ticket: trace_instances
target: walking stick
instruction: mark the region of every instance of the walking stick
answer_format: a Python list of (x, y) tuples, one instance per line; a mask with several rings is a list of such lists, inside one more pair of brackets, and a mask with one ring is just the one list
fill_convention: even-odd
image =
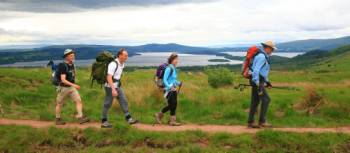
[[(273, 89), (289, 90), (293, 90), (300, 91), (300, 89), (295, 87), (285, 86), (272, 86)], [(233, 88), (238, 89), (241, 91), (243, 91), (246, 87), (253, 86), (249, 84), (239, 84)]]
[(179, 95), (182, 85), (182, 81), (179, 86), (179, 88), (177, 92)]

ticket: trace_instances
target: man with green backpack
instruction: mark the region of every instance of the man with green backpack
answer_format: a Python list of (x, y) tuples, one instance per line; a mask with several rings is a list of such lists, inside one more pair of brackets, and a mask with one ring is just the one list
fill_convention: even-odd
[(104, 84), (106, 96), (105, 97), (102, 113), (102, 123), (101, 128), (111, 128), (112, 126), (108, 121), (107, 117), (108, 111), (112, 104), (114, 98), (117, 98), (122, 109), (125, 115), (125, 118), (129, 124), (134, 124), (138, 122), (138, 120), (134, 120), (131, 115), (128, 108), (128, 103), (125, 95), (121, 87), (121, 79), (123, 70), (125, 65), (124, 65), (128, 57), (128, 53), (125, 49), (121, 49), (117, 54), (116, 58), (113, 57), (112, 53), (108, 52), (104, 52), (100, 53), (96, 59), (96, 61), (93, 65), (92, 70), (92, 80), (96, 80), (99, 84)]

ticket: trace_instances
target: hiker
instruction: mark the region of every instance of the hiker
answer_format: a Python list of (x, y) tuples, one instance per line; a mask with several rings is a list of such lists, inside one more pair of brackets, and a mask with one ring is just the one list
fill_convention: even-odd
[(130, 124), (133, 124), (138, 123), (138, 120), (134, 120), (131, 115), (128, 108), (128, 102), (125, 95), (123, 90), (121, 87), (121, 79), (123, 70), (125, 66), (125, 63), (128, 58), (128, 54), (126, 49), (121, 49), (117, 54), (116, 59), (111, 62), (108, 64), (107, 73), (107, 79), (106, 77), (107, 82), (105, 84), (105, 98), (102, 113), (102, 123), (101, 127), (104, 128), (111, 128), (112, 126), (108, 121), (107, 117), (108, 111), (112, 104), (114, 98), (117, 98), (122, 109), (124, 113), (126, 121)]
[(75, 52), (71, 49), (65, 49), (63, 57), (65, 62), (59, 63), (55, 76), (57, 80), (57, 92), (58, 92), (56, 100), (56, 125), (63, 125), (66, 123), (65, 122), (61, 120), (61, 108), (64, 103), (65, 100), (68, 96), (75, 102), (76, 106), (77, 115), (75, 116), (78, 120), (80, 124), (85, 124), (83, 123), (89, 122), (89, 119), (83, 115), (83, 103), (79, 94), (78, 90), (80, 90), (80, 86), (75, 83), (75, 81), (76, 73), (74, 64), (75, 56)]
[(170, 116), (171, 114), (168, 124), (171, 126), (180, 126), (181, 124), (176, 121), (176, 117), (177, 99), (178, 92), (175, 88), (182, 85), (182, 83), (181, 82), (177, 80), (177, 74), (176, 67), (178, 64), (179, 60), (178, 55), (174, 53), (173, 55), (172, 53), (168, 59), (168, 65), (164, 71), (164, 75), (162, 79), (164, 87), (164, 96), (167, 100), (168, 105), (163, 108), (160, 112), (155, 114), (156, 123), (161, 124), (161, 121), (164, 115), (164, 113), (168, 112), (170, 109)]
[[(250, 83), (252, 86), (252, 93), (251, 102), (248, 121), (248, 127), (250, 128), (271, 127), (272, 125), (266, 122), (266, 114), (268, 109), (269, 101), (270, 103), (270, 98), (265, 87), (270, 88), (272, 87), (271, 83), (269, 82), (268, 77), (270, 69), (270, 57), (272, 53), (276, 48), (273, 42), (272, 41), (268, 41), (260, 44), (262, 45), (259, 49), (256, 55), (254, 56), (252, 65), (251, 66), (251, 74)], [(260, 101), (262, 102), (261, 107), (259, 119), (259, 123), (258, 125), (254, 124), (254, 116), (257, 110)]]
[(48, 62), (47, 67), (49, 67), (50, 66), (53, 73), (56, 69), (57, 67), (57, 66), (52, 59)]
[(55, 74), (55, 72), (57, 68), (57, 66), (52, 59), (51, 59), (47, 65), (48, 68), (50, 65), (51, 69), (51, 76), (52, 80), (50, 81), (52, 81)]

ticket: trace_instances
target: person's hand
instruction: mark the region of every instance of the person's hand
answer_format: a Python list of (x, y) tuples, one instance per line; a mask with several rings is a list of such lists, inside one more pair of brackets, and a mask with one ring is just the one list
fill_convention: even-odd
[(112, 95), (113, 97), (117, 97), (118, 95), (118, 91), (117, 93), (116, 89), (112, 88)]
[(258, 87), (259, 84), (253, 81), (251, 81), (250, 84), (252, 87)]
[(258, 94), (259, 96), (263, 96), (264, 94), (263, 89), (264, 87), (263, 86), (259, 86), (258, 89)]
[(271, 88), (273, 87), (271, 83), (270, 82), (266, 82), (266, 87), (270, 89)]
[(174, 86), (172, 86), (170, 90), (172, 91), (176, 91), (176, 87)]
[(78, 90), (80, 90), (80, 86), (75, 84), (74, 83), (73, 87)]

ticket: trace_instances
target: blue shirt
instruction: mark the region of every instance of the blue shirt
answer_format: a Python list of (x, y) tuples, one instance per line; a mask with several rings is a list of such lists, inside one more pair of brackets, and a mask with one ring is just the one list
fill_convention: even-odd
[[(170, 87), (175, 87), (179, 85), (180, 85), (180, 83), (177, 79), (177, 72), (175, 68), (172, 64), (169, 64), (169, 65), (165, 70), (163, 78), (163, 82), (165, 86), (165, 90), (168, 91), (172, 88)], [(169, 74), (172, 73), (171, 75)]]
[(270, 69), (270, 64), (269, 62), (270, 58), (267, 54), (262, 48), (259, 54), (254, 57), (252, 67), (252, 80), (256, 85), (260, 85), (259, 84), (260, 79), (259, 81), (260, 75), (266, 82), (268, 81), (268, 77)]

